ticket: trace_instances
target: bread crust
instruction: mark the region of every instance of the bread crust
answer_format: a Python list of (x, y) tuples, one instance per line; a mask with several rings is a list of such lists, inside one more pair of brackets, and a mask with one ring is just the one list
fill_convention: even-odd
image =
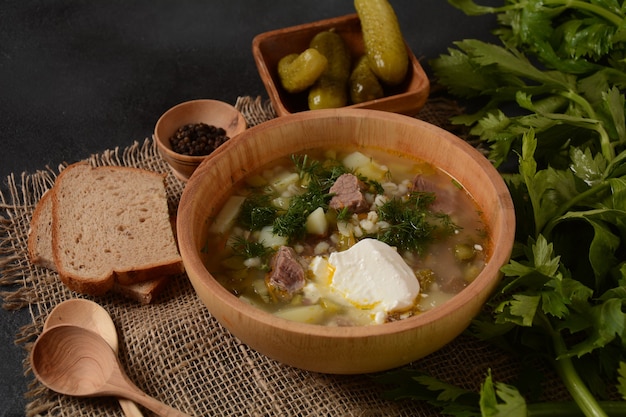
[(52, 219), (51, 216), (51, 194), (48, 189), (42, 196), (34, 209), (31, 219), (27, 242), (27, 249), (29, 261), (33, 264), (41, 266), (48, 269), (57, 270), (52, 258), (48, 257), (40, 251), (41, 246), (51, 244), (51, 242), (44, 242), (43, 240), (51, 239), (51, 236), (42, 228), (46, 227), (50, 228)]
[(152, 303), (174, 277), (170, 276), (161, 277), (139, 283), (127, 285), (123, 285), (117, 282), (114, 285), (112, 291), (125, 297), (136, 301), (142, 304), (148, 304)]
[[(64, 204), (69, 204), (61, 194), (64, 178), (69, 175), (76, 169), (88, 170), (84, 173), (101, 173), (106, 176), (107, 170), (122, 170), (130, 176), (135, 172), (144, 175), (154, 175), (164, 182), (165, 175), (130, 167), (92, 167), (84, 161), (68, 166), (58, 177), (54, 187), (46, 193), (34, 211), (31, 223), (31, 230), (29, 236), (29, 259), (35, 264), (55, 269), (58, 273), (61, 280), (68, 288), (79, 293), (97, 296), (102, 295), (113, 289), (117, 292), (135, 299), (141, 302), (151, 302), (154, 294), (161, 289), (168, 280), (167, 277), (184, 272), (182, 260), (176, 247), (175, 254), (168, 259), (137, 266), (129, 270), (116, 268), (113, 264), (107, 273), (100, 276), (93, 276), (87, 277), (74, 273), (63, 266), (63, 246), (60, 237), (62, 233), (60, 228), (64, 226), (60, 207)], [(51, 222), (52, 261), (48, 260), (37, 253), (37, 240), (40, 235), (45, 204), (50, 204)], [(176, 246), (175, 238), (170, 224), (171, 239)], [(146, 281), (146, 285), (139, 284)]]

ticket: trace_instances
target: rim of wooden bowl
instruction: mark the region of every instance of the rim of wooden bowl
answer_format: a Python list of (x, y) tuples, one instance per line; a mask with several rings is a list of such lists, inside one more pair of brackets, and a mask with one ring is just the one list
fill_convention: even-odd
[[(373, 339), (389, 335), (412, 332), (419, 328), (433, 326), (459, 308), (470, 309), (476, 313), (496, 287), (501, 276), (500, 269), (509, 259), (514, 241), (515, 221), (513, 205), (508, 189), (501, 176), (491, 163), (471, 145), (443, 129), (411, 117), (375, 110), (343, 108), (299, 113), (274, 119), (249, 129), (225, 145), (201, 164), (187, 184), (180, 201), (177, 222), (179, 244), (187, 272), (194, 287), (213, 315), (236, 336), (248, 344), (246, 335), (232, 326), (242, 318), (261, 325), (280, 329), (278, 333), (267, 337), (277, 337), (276, 343), (290, 343), (283, 339), (285, 334), (305, 336), (307, 340), (322, 339), (328, 347), (341, 340), (353, 339), (355, 343), (370, 343)], [(407, 136), (397, 139), (401, 142), (419, 140), (424, 135), (436, 140), (444, 152), (430, 151), (430, 156), (414, 155), (419, 159), (429, 162), (436, 157), (448, 162), (434, 165), (442, 167), (459, 166), (464, 161), (454, 160), (454, 153), (461, 153), (478, 168), (483, 183), (474, 185), (474, 190), (468, 189), (483, 211), (488, 204), (498, 223), (490, 226), (491, 248), (487, 265), (475, 280), (450, 300), (431, 310), (409, 318), (381, 325), (342, 327), (334, 327), (294, 322), (274, 316), (242, 301), (228, 291), (209, 274), (199, 255), (203, 242), (202, 231), (192, 225), (190, 219), (199, 213), (196, 202), (203, 198), (217, 198), (198, 195), (204, 181), (214, 181), (221, 171), (230, 169), (240, 161), (236, 153), (241, 152), (241, 160), (254, 160), (254, 152), (244, 149), (248, 143), (264, 140), (259, 146), (274, 148), (265, 135), (276, 130), (281, 135), (290, 134), (292, 129), (299, 130), (303, 144), (315, 138), (307, 128), (313, 123), (328, 123), (334, 126), (348, 125), (355, 128), (355, 136), (369, 123), (391, 123)], [(333, 370), (326, 369), (323, 364), (301, 365), (296, 357), (274, 358), (297, 367), (330, 373), (358, 373), (388, 369), (419, 358), (404, 358), (399, 362), (377, 368), (368, 366)], [(247, 172), (257, 167), (246, 167), (238, 173), (229, 172), (225, 175), (234, 183)], [(220, 303), (232, 310), (227, 317), (210, 303)], [(444, 169), (465, 187), (468, 181), (449, 169)], [(480, 201), (475, 190), (485, 194), (487, 189), (492, 190), (487, 201)], [(465, 323), (451, 325), (466, 328), (473, 317), (456, 317)], [(452, 339), (431, 348), (426, 355), (442, 347)], [(271, 357), (253, 341), (250, 346)], [(281, 148), (273, 150), (273, 160), (281, 154)], [(211, 213), (205, 213), (205, 223), (210, 222)], [(217, 211), (223, 200), (215, 202)], [(437, 328), (432, 330), (445, 332), (445, 329)], [(267, 161), (258, 161), (260, 167)], [(293, 152), (287, 149), (282, 155)]]
[[(364, 48), (361, 31), (360, 19), (356, 13), (345, 15), (268, 31), (254, 36), (252, 44), (252, 53), (260, 76), (278, 116), (294, 114), (307, 110), (305, 106), (306, 96), (288, 93), (281, 87), (277, 71), (277, 64), (280, 58), (290, 53), (301, 52), (308, 47), (311, 38), (316, 34), (325, 30), (334, 30), (342, 36), (351, 52), (353, 61), (363, 54)], [(356, 104), (348, 104), (343, 108), (354, 108), (373, 109), (412, 115), (417, 113), (423, 106), (427, 100), (430, 90), (430, 82), (426, 73), (411, 48), (407, 44), (407, 51), (409, 58), (409, 69), (406, 80), (398, 86), (392, 87), (385, 87), (389, 90), (385, 97)], [(302, 102), (303, 106), (299, 110), (293, 103)]]
[[(212, 125), (223, 128), (231, 139), (247, 129), (247, 124), (243, 115), (232, 105), (222, 101), (211, 99), (198, 99), (182, 102), (172, 107), (160, 116), (154, 128), (154, 137), (160, 150), (170, 158), (185, 164), (198, 165), (208, 156), (196, 156), (184, 155), (173, 151), (169, 139), (178, 128), (186, 124), (203, 122)], [(229, 121), (227, 125), (221, 125), (213, 119), (205, 116), (211, 111), (217, 111), (221, 119)]]

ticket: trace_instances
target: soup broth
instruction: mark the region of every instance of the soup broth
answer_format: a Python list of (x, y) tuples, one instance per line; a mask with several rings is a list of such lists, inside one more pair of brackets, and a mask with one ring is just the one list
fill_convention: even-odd
[(336, 150), (311, 150), (304, 154), (282, 158), (250, 174), (233, 188), (233, 192), (212, 223), (203, 254), (206, 267), (223, 286), (239, 298), (263, 310), (287, 319), (323, 325), (344, 326), (377, 324), (406, 318), (440, 305), (471, 283), (484, 267), (487, 257), (487, 234), (478, 207), (461, 185), (447, 174), (424, 162), (376, 150)]

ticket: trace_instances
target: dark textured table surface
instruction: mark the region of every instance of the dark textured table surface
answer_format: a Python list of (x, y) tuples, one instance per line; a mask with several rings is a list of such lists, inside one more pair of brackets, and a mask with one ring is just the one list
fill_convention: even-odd
[[(6, 176), (12, 173), (33, 172), (48, 165), (54, 168), (61, 162), (74, 162), (107, 149), (126, 146), (150, 136), (157, 118), (168, 108), (182, 101), (199, 98), (214, 98), (234, 104), (238, 96), (255, 96), (268, 97), (259, 77), (251, 52), (252, 39), (257, 33), (355, 12), (352, 1), (322, 0), (309, 1), (277, 0), (270, 2), (256, 2), (241, 0), (151, 0), (91, 2), (79, 0), (5, 0), (0, 8), (0, 187), (6, 196)], [(446, 51), (453, 41), (469, 38), (486, 38), (495, 23), (493, 17), (467, 17), (443, 0), (390, 0), (399, 18), (406, 40), (429, 74), (428, 61)], [(28, 380), (23, 374), (24, 349), (14, 343), (16, 332), (31, 319), (27, 309), (13, 312), (1, 309), (0, 317), (0, 417), (24, 415), (26, 401), (23, 397)]]

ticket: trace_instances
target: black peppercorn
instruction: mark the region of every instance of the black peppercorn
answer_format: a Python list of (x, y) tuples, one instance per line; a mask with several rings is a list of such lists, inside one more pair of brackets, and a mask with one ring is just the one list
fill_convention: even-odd
[(197, 123), (181, 126), (170, 139), (171, 149), (180, 154), (192, 156), (201, 156), (208, 155), (229, 139), (226, 132), (223, 128), (203, 123)]

